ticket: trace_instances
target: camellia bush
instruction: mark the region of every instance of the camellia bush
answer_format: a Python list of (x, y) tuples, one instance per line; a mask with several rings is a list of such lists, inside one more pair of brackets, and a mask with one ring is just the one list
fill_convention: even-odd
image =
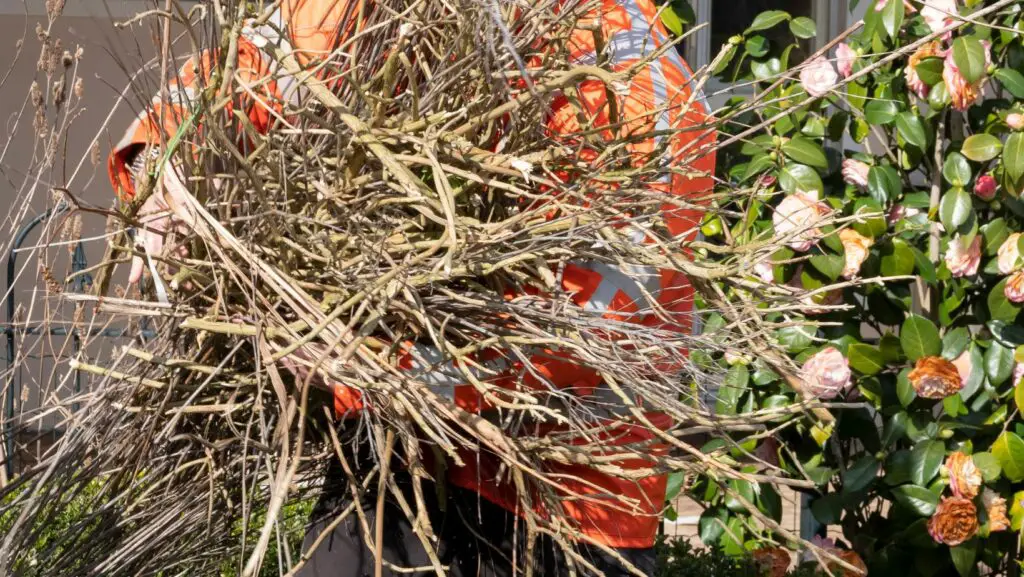
[[(702, 224), (707, 253), (748, 262), (751, 282), (724, 296), (734, 303), (778, 302), (765, 295), (793, 294), (793, 305), (763, 311), (781, 343), (801, 369), (796, 379), (783, 379), (752, 355), (694, 356), (695, 361), (720, 365), (729, 371), (712, 403), (718, 413), (752, 413), (803, 399), (831, 401), (827, 420), (816, 414), (779, 422), (731, 447), (718, 440), (703, 450), (749, 463), (750, 472), (776, 462), (793, 476), (817, 482), (809, 507), (819, 524), (841, 530), (841, 540), (815, 538), (814, 543), (848, 563), (828, 565), (834, 574), (923, 575), (1019, 574), (1020, 531), (1024, 516), (1024, 331), (1019, 319), (1024, 297), (1024, 62), (1022, 4), (1010, 1), (878, 0), (868, 6), (864, 20), (800, 63), (789, 60), (816, 34), (815, 22), (780, 11), (762, 12), (743, 34), (730, 39), (711, 67), (738, 92), (717, 115), (724, 122), (716, 215)], [(781, 519), (781, 498), (769, 484), (703, 479), (682, 489), (707, 507), (699, 525), (702, 540), (738, 554), (756, 549), (768, 573), (781, 574), (788, 561), (777, 548), (800, 548), (763, 519)], [(733, 330), (726, 317), (709, 313), (704, 331)], [(785, 250), (762, 251), (770, 239), (785, 239)], [(759, 511), (749, 511), (741, 502), (756, 503)]]

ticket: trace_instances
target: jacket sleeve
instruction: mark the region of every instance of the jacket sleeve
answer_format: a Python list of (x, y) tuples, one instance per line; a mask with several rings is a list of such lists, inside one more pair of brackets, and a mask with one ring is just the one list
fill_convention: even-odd
[[(216, 54), (208, 49), (197, 58), (190, 58), (169, 83), (165, 93), (159, 91), (131, 123), (120, 140), (114, 146), (108, 160), (108, 174), (114, 191), (121, 200), (127, 201), (134, 197), (135, 192), (129, 165), (139, 152), (146, 148), (163, 146), (192, 118), (195, 108), (207, 85)], [(235, 85), (240, 87), (226, 111), (229, 115), (235, 108), (241, 108), (258, 131), (266, 131), (275, 110), (280, 108), (276, 97), (276, 83), (271, 76), (270, 59), (245, 38), (239, 38)], [(202, 131), (202, 117), (197, 117), (193, 129)]]

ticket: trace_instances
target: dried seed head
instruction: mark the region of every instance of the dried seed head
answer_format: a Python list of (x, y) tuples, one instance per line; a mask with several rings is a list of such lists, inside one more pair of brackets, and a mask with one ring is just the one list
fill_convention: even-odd
[(70, 67), (74, 62), (74, 58), (70, 51), (64, 50), (62, 54), (62, 63), (65, 68)]
[(48, 38), (48, 34), (44, 28), (43, 28), (42, 24), (37, 22), (35, 30), (36, 35), (38, 40), (44, 41)]
[(43, 278), (47, 290), (47, 294), (52, 295), (57, 295), (63, 293), (63, 287), (57, 280), (48, 266), (40, 264), (40, 272)]
[(91, 164), (95, 167), (100, 165), (101, 161), (101, 154), (98, 140), (92, 144), (90, 151), (90, 160)]
[(73, 88), (73, 92), (76, 98), (80, 100), (84, 94), (84, 86), (83, 79), (80, 77), (76, 79)]
[(46, 5), (47, 15), (51, 21), (57, 19), (63, 11), (65, 4), (65, 0), (47, 0)]
[(42, 108), (44, 104), (44, 100), (40, 85), (37, 81), (33, 81), (30, 87), (30, 96), (33, 107), (37, 109)]
[(66, 94), (65, 85), (66, 85), (65, 78), (61, 75), (52, 86), (52, 94), (54, 105), (59, 108), (64, 102)]

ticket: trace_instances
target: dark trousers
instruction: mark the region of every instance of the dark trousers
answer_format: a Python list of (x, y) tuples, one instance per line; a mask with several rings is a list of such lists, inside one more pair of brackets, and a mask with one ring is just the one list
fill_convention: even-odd
[[(446, 484), (440, 497), (435, 484), (423, 482), (423, 495), (437, 541), (432, 546), (441, 563), (449, 567), (448, 574), (453, 577), (510, 577), (523, 574), (526, 565), (523, 523), (517, 516), (469, 491)], [(374, 554), (368, 545), (358, 516), (354, 511), (322, 541), (297, 577), (373, 577), (375, 567)], [(382, 552), (384, 560), (402, 569), (421, 567), (423, 571), (391, 571), (385, 563), (383, 573), (387, 577), (434, 575), (430, 560), (411, 523), (390, 492), (384, 501)], [(303, 545), (304, 552), (339, 513), (353, 503), (342, 469), (338, 466), (329, 470), (324, 492), (314, 511), (313, 522)], [(534, 574), (540, 577), (568, 575), (565, 554), (548, 538), (542, 536), (534, 546), (533, 556)], [(608, 577), (631, 575), (610, 554), (582, 544), (577, 551)], [(654, 574), (656, 556), (653, 548), (641, 549), (616, 549), (617, 553), (648, 575)], [(376, 526), (377, 482), (359, 497), (372, 536)], [(415, 510), (411, 476), (403, 471), (391, 473), (410, 506)], [(577, 575), (591, 574), (577, 564)]]

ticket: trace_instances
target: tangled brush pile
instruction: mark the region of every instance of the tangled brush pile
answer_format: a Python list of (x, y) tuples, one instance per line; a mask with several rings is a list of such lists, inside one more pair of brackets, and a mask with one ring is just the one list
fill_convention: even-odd
[[(110, 221), (119, 228), (97, 273), (95, 311), (110, 321), (147, 318), (156, 334), (140, 337), (111, 358), (74, 358), (72, 368), (93, 376), (95, 384), (52, 451), (5, 490), (15, 521), (0, 541), (0, 565), (28, 566), (20, 551), (90, 485), (90, 514), (31, 564), (40, 575), (209, 574), (232, 557), (242, 575), (257, 572), (286, 505), (316, 490), (315, 474), (340, 453), (339, 427), (374, 447), (380, 462), (375, 478), (352, 479), (353, 491), (385, 480), (396, 448), (417, 483), (427, 478), (423, 451), (437, 451), (458, 464), (461, 450), (486, 451), (499, 457), (520, 501), (529, 541), (546, 534), (570, 553), (581, 536), (564, 518), (565, 480), (550, 465), (580, 464), (631, 481), (670, 470), (709, 474), (724, 485), (730, 478), (811, 487), (810, 481), (781, 479), (767, 462), (742, 470), (735, 460), (711, 458), (692, 445), (693, 434), (719, 436), (738, 448), (734, 435), (763, 433), (779, 415), (802, 410), (798, 406), (734, 416), (713, 414), (700, 399), (722, 376), (690, 362), (687, 351), (736, 349), (764, 356), (782, 375), (792, 370), (771, 348), (754, 307), (726, 311), (730, 325), (707, 338), (679, 330), (694, 321), (674, 308), (663, 279), (687, 276), (710, 303), (723, 303), (722, 286), (757, 287), (745, 271), (785, 240), (767, 240), (725, 262), (701, 261), (704, 246), (666, 222), (666, 215), (698, 212), (711, 197), (673, 195), (667, 183), (711, 178), (693, 168), (714, 153), (714, 123), (693, 120), (700, 79), (670, 105), (685, 127), (661, 122), (668, 110), (650, 110), (637, 121), (622, 122), (620, 89), (645, 72), (657, 56), (676, 48), (668, 42), (626, 68), (571, 57), (574, 38), (589, 34), (597, 47), (608, 41), (586, 19), (600, 3), (591, 1), (502, 5), (487, 1), (381, 0), (372, 10), (346, 15), (356, 31), (331, 58), (310, 69), (261, 33), (267, 11), (244, 4), (210, 10), (188, 30), (193, 49), (216, 48), (221, 57), (202, 60), (208, 82), (190, 101), (177, 135), (164, 144), (152, 176), (172, 165), (190, 192), (175, 209), (189, 225), (177, 251), (148, 257), (154, 277), (140, 298), (115, 298), (107, 293), (116, 266), (139, 254), (129, 237), (140, 205), (163, 187), (159, 178), (143, 179), (132, 202)], [(234, 70), (239, 33), (260, 40), (278, 74), (291, 74), (301, 85), (287, 102), (273, 102)], [(596, 306), (578, 306), (564, 275), (572, 268), (626, 277), (635, 307), (612, 316)], [(578, 365), (600, 377), (599, 395), (561, 389), (551, 380), (551, 363)], [(567, 98), (580, 125), (573, 133), (554, 135), (545, 128), (553, 98)], [(582, 84), (597, 81), (611, 102), (600, 124), (575, 96)], [(342, 388), (366, 410), (338, 415), (318, 391)], [(262, 99), (275, 128), (257, 131), (239, 111)], [(609, 447), (608, 437), (624, 426), (643, 428), (647, 440)], [(426, 543), (432, 538), (421, 502), (407, 508)], [(468, 386), (481, 414), (460, 401), (455, 384)], [(676, 424), (666, 430), (652, 423), (650, 414), (666, 415)], [(622, 496), (614, 506), (633, 511), (639, 504)], [(181, 97), (164, 85), (165, 102)], [(790, 298), (784, 291), (761, 300)]]

